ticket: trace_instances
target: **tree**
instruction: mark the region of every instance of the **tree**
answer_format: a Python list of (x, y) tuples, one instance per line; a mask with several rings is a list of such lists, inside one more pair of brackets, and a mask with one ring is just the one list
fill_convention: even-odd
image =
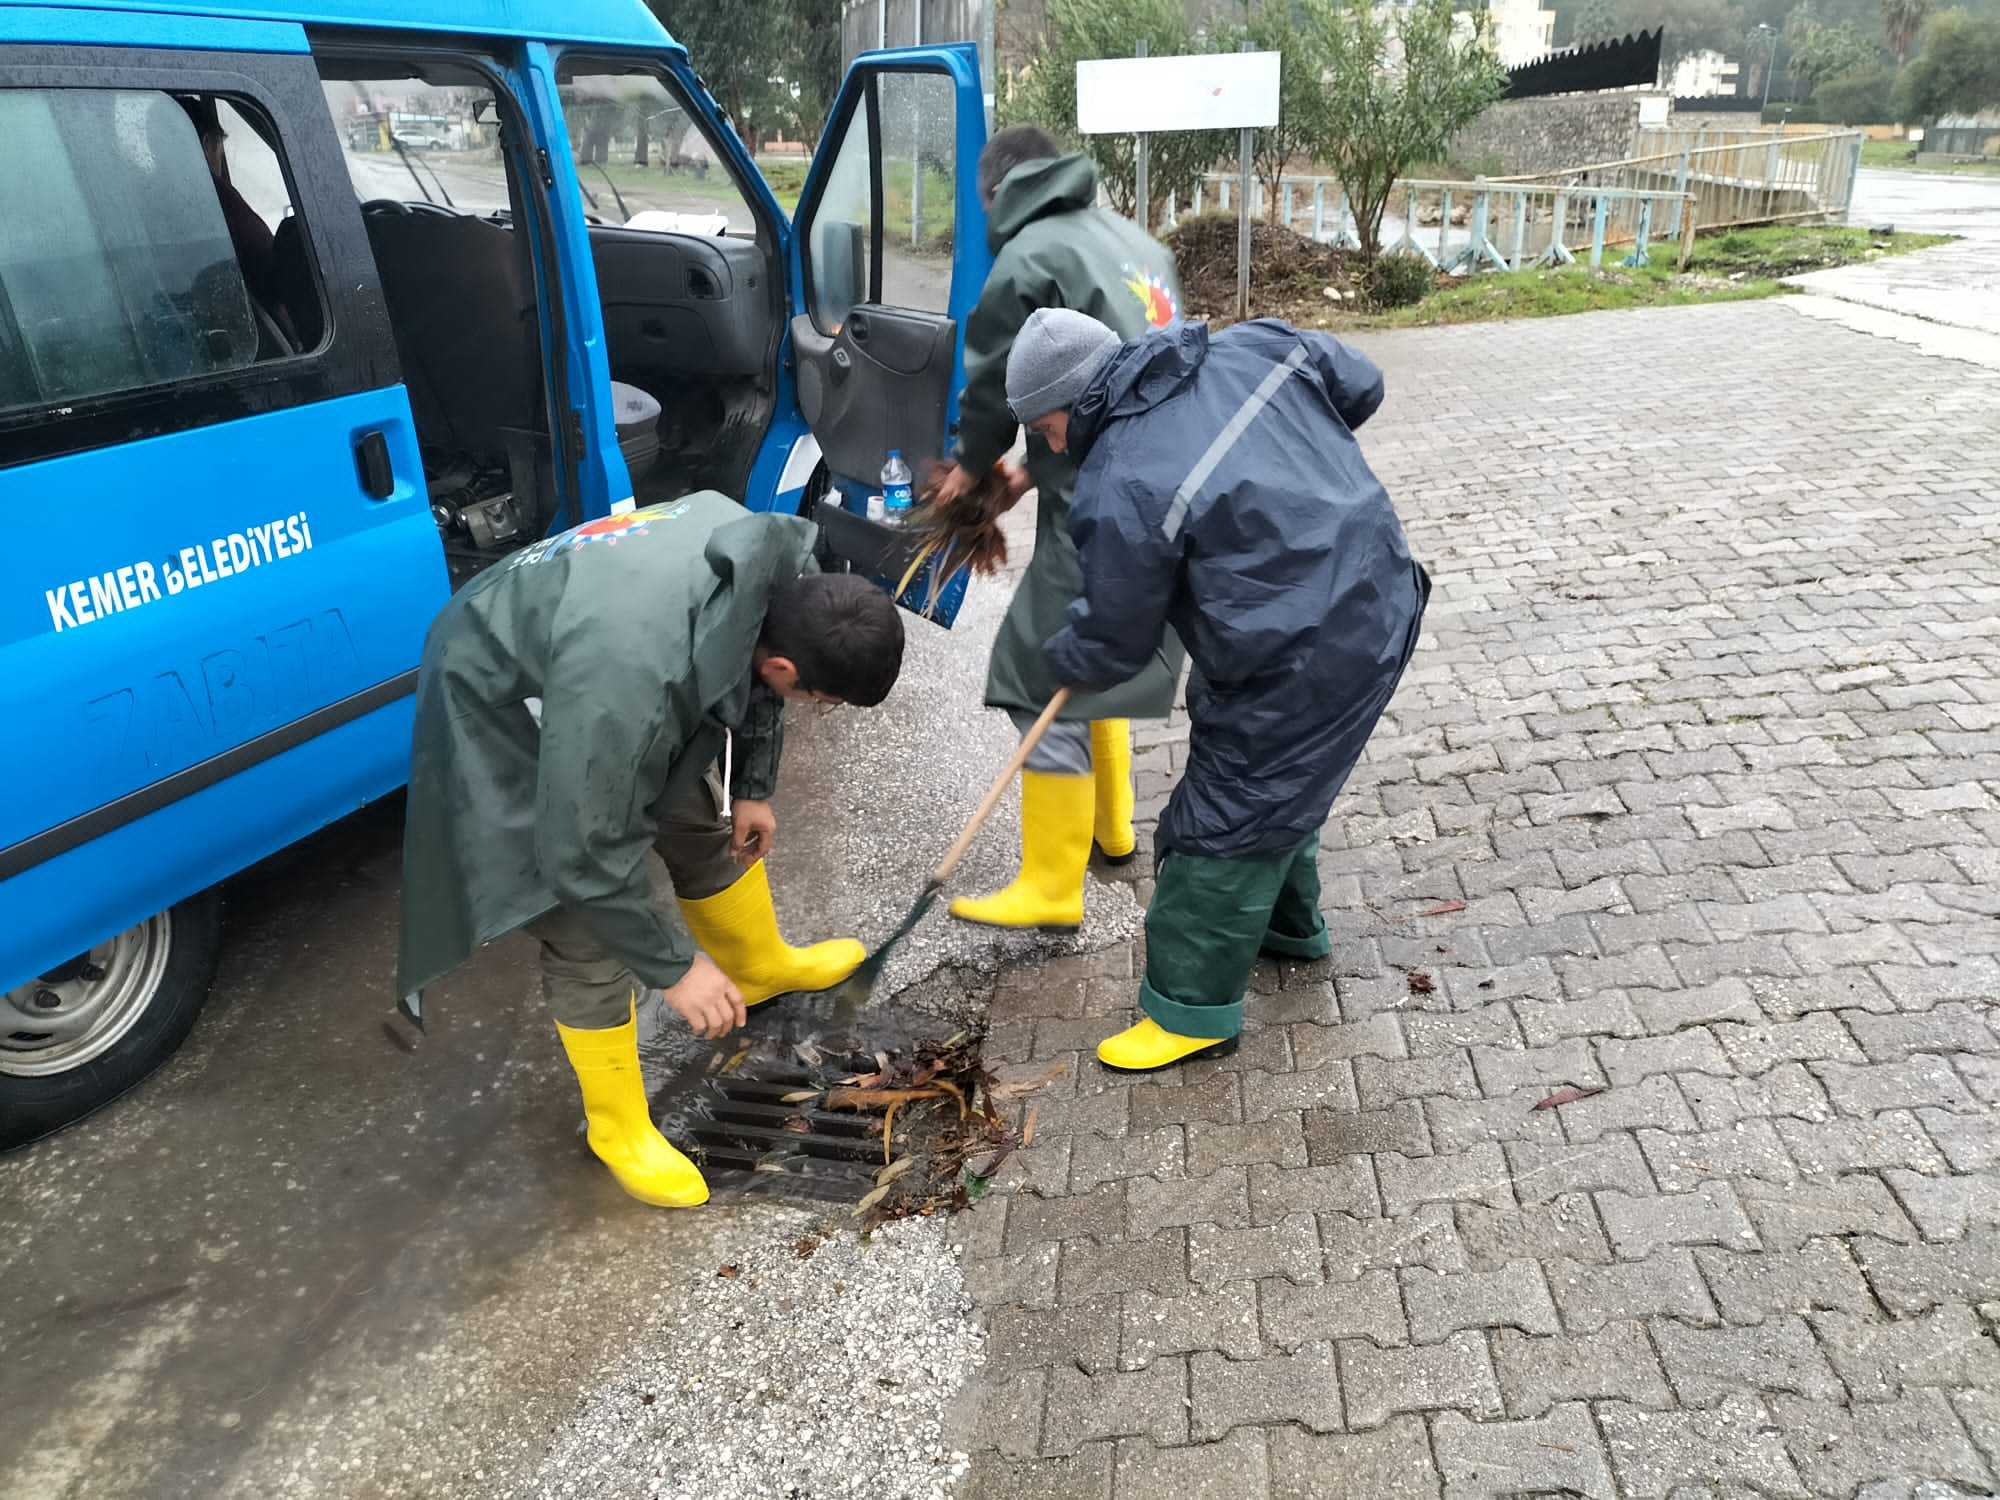
[(1896, 111), (1901, 120), (1930, 121), (1948, 113), (1977, 113), (2000, 104), (2000, 17), (1977, 18), (1963, 11), (1949, 9), (1934, 16), (1924, 28), (1922, 50), (1901, 73), (1895, 93)]
[[(1094, 160), (1111, 203), (1120, 213), (1133, 214), (1137, 206), (1132, 138), (1128, 135), (1077, 136), (1075, 68), (1078, 61), (1135, 56), (1142, 39), (1154, 57), (1215, 50), (1217, 39), (1194, 33), (1178, 0), (1047, 0), (1046, 25), (1026, 63), (1009, 78), (997, 111), (1000, 124), (1033, 123), (1076, 145)], [(1173, 195), (1185, 203), (1234, 141), (1233, 132), (1180, 132), (1149, 136), (1149, 195), (1157, 205)], [(1143, 222), (1157, 224), (1158, 217), (1149, 204)]]
[(1883, 34), (1899, 68), (1905, 66), (1925, 23), (1934, 9), (1933, 0), (1879, 0)]
[(1338, 175), (1353, 211), (1365, 254), (1380, 255), (1381, 222), (1394, 182), (1411, 164), (1446, 157), (1452, 139), (1500, 96), (1507, 75), (1490, 43), (1483, 12), (1470, 43), (1459, 35), (1450, 0), (1414, 0), (1391, 17), (1367, 0), (1305, 0), (1303, 25), (1326, 64), (1324, 134), (1318, 154)]
[(1825, 80), (1857, 71), (1875, 60), (1879, 54), (1879, 44), (1850, 21), (1844, 21), (1837, 27), (1820, 26), (1810, 31), (1792, 48), (1790, 74), (1815, 90)]
[(1574, 18), (1571, 36), (1573, 45), (1586, 46), (1618, 39), (1625, 35), (1620, 18), (1620, 9), (1615, 0), (1586, 0)]
[(703, 79), (744, 140), (755, 150), (760, 138), (759, 118), (769, 114), (775, 101), (771, 80), (774, 72), (773, 39), (783, 35), (779, 0), (649, 0), (669, 31), (686, 49)]
[(773, 130), (815, 145), (840, 82), (840, 0), (648, 0), (669, 31), (687, 48), (693, 63), (743, 138), (755, 150)]
[(1295, 0), (1262, 0), (1245, 24), (1221, 34), (1224, 51), (1247, 45), (1253, 50), (1277, 52), (1280, 56), (1280, 116), (1277, 126), (1257, 130), (1253, 147), (1253, 171), (1264, 187), (1267, 216), (1275, 224), (1281, 203), (1281, 182), (1290, 161), (1311, 154), (1326, 134), (1322, 82), (1326, 61), (1301, 23)]
[(1661, 62), (1669, 70), (1683, 60), (1707, 51), (1732, 52), (1739, 48), (1744, 38), (1744, 17), (1735, 0), (1626, 0), (1621, 11), (1621, 34), (1662, 28)]
[(1885, 65), (1871, 65), (1830, 78), (1815, 88), (1811, 101), (1815, 113), (1823, 120), (1848, 126), (1891, 123), (1893, 114), (1891, 99), (1896, 77), (1895, 70)]

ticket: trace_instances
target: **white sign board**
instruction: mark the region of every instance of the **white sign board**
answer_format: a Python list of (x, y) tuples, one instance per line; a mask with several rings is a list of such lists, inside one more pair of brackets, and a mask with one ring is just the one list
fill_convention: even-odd
[(1083, 134), (1145, 134), (1198, 130), (1264, 128), (1276, 125), (1279, 117), (1280, 54), (1274, 51), (1085, 61), (1077, 64), (1078, 131)]

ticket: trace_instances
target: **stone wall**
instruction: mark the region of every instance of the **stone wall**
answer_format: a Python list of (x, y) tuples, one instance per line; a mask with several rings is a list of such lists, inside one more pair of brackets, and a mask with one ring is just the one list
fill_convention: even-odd
[(1641, 101), (1665, 96), (1625, 91), (1500, 101), (1455, 140), (1450, 159), (1467, 169), (1497, 168), (1495, 175), (1528, 175), (1623, 158), (1629, 154), (1640, 119)]

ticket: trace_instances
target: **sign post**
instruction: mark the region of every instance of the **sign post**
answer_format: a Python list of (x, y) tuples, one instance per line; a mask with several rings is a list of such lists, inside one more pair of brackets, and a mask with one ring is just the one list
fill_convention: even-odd
[(1244, 52), (1149, 58), (1142, 43), (1139, 57), (1077, 63), (1078, 131), (1082, 134), (1132, 134), (1135, 138), (1135, 185), (1141, 225), (1149, 231), (1148, 136), (1154, 132), (1240, 130), (1238, 273), (1237, 319), (1247, 318), (1250, 256), (1250, 210), (1254, 130), (1278, 124), (1280, 56), (1277, 52)]
[[(1239, 200), (1236, 321), (1247, 321), (1249, 314), (1250, 269), (1252, 256), (1252, 178), (1254, 143), (1254, 130), (1246, 125), (1240, 131)], [(1273, 89), (1274, 123), (1276, 94)], [(1241, 50), (1247, 54), (1250, 47), (1246, 44)]]
[[(1154, 231), (1150, 219), (1148, 133), (1140, 130), (1134, 137), (1135, 161), (1135, 195), (1138, 226), (1149, 235)], [(1136, 43), (1136, 56), (1143, 59), (1149, 54), (1149, 42), (1142, 37)]]

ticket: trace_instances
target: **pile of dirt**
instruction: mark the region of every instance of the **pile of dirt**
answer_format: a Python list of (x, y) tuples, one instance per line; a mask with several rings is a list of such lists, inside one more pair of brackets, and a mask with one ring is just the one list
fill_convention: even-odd
[[(1364, 310), (1368, 304), (1371, 280), (1366, 262), (1352, 250), (1320, 243), (1289, 229), (1257, 221), (1251, 228), (1251, 316), (1280, 316), (1294, 322), (1316, 321), (1329, 315)], [(1181, 275), (1184, 314), (1220, 324), (1234, 319), (1237, 284), (1238, 221), (1233, 214), (1216, 213), (1184, 219), (1165, 237)]]

